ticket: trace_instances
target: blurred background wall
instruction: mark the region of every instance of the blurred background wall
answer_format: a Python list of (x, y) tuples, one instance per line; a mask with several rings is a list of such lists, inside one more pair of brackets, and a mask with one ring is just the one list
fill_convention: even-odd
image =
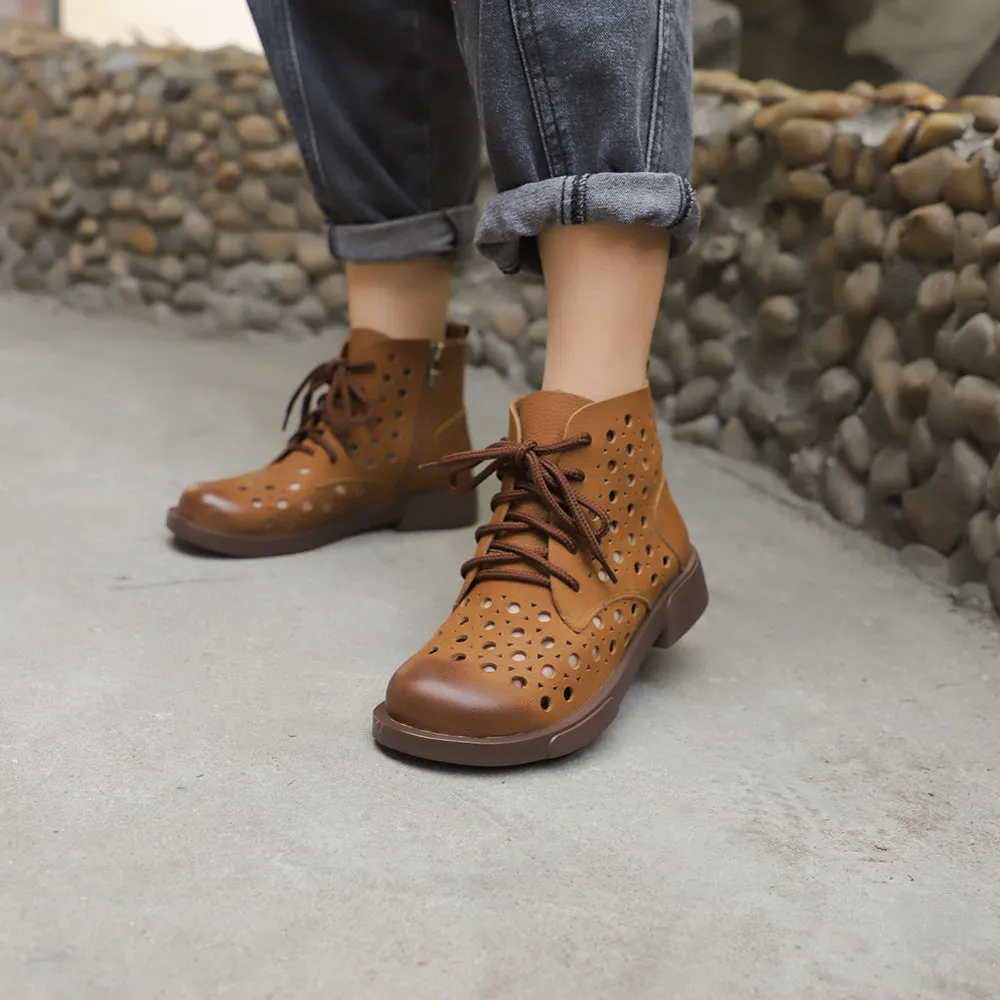
[(93, 0), (61, 0), (61, 25), (68, 33), (100, 42), (133, 40), (136, 36), (156, 44), (179, 41), (198, 48), (210, 48), (228, 44), (259, 50), (259, 41), (244, 0)]
[[(736, 70), (749, 79), (776, 78), (806, 89), (842, 89), (858, 78), (881, 84), (900, 77), (916, 79), (949, 96), (964, 93), (1000, 93), (1000, 0), (709, 0), (694, 0), (699, 65)], [(0, 0), (0, 18), (56, 24), (68, 33), (97, 42), (144, 40), (155, 44), (181, 42), (200, 49), (233, 44), (259, 52), (259, 43), (244, 0), (39, 0)]]

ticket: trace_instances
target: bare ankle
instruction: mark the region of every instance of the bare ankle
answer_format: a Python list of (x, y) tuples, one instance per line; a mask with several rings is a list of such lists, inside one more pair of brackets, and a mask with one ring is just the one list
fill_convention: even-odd
[(395, 339), (440, 339), (445, 328), (451, 288), (452, 262), (439, 258), (420, 258), (403, 262), (346, 263), (350, 318), (352, 327), (373, 329)]

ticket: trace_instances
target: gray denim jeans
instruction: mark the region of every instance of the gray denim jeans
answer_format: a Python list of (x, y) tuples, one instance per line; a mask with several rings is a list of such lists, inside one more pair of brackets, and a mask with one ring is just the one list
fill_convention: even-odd
[[(691, 0), (249, 0), (249, 5), (319, 201), (330, 219), (332, 252), (350, 261), (392, 261), (424, 256), (462, 257), (473, 243), (505, 272), (540, 269), (536, 236), (548, 227), (596, 222), (648, 224), (672, 231), (674, 254), (687, 249), (698, 230), (699, 210), (687, 177), (692, 150), (691, 63)], [(475, 206), (483, 134), (498, 193), (487, 202), (476, 229)]]

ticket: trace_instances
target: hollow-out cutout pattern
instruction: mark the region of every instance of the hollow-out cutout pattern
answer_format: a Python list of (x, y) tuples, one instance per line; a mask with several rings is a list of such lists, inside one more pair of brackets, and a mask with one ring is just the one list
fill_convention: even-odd
[[(655, 527), (655, 504), (663, 477), (662, 460), (655, 423), (651, 414), (626, 412), (620, 415), (602, 436), (594, 435), (593, 452), (597, 452), (592, 469), (587, 469), (587, 495), (603, 506), (611, 519), (610, 531), (602, 541), (602, 549), (622, 588), (656, 593), (677, 574), (678, 568), (673, 565), (674, 555)], [(606, 575), (595, 562), (589, 574), (605, 584)], [(565, 465), (571, 465), (573, 456), (568, 455)]]
[(360, 377), (359, 381), (373, 409), (372, 419), (365, 424), (351, 429), (348, 441), (348, 450), (359, 472), (392, 482), (403, 475), (413, 444), (412, 432), (417, 418), (417, 409), (426, 374), (425, 365), (406, 356), (406, 352), (392, 352), (379, 360), (375, 372)]
[[(372, 420), (351, 430), (342, 446), (327, 427), (323, 432), (337, 453), (348, 452), (351, 462), (332, 462), (324, 448), (310, 443), (312, 454), (299, 450), (257, 471), (234, 478), (199, 484), (198, 491), (212, 494), (240, 512), (239, 517), (257, 529), (279, 532), (304, 530), (352, 511), (361, 499), (369, 503), (388, 495), (406, 470), (412, 448), (415, 422), (427, 363), (406, 355), (410, 352), (381, 347), (372, 352), (375, 370), (356, 377), (372, 406)], [(363, 487), (356, 481), (359, 477), (375, 484)]]
[[(500, 704), (521, 706), (539, 727), (551, 724), (579, 709), (605, 682), (617, 666), (652, 602), (678, 570), (672, 564), (673, 554), (655, 529), (654, 506), (663, 473), (652, 415), (625, 414), (602, 435), (592, 434), (594, 444), (585, 452), (567, 453), (563, 465), (585, 471), (584, 492), (607, 508), (614, 525), (602, 545), (620, 581), (615, 590), (643, 594), (644, 599), (626, 597), (601, 607), (578, 633), (562, 620), (548, 590), (506, 581), (484, 580), (459, 602), (451, 616), (418, 656), (445, 664), (457, 651), (466, 654), (466, 660), (448, 663), (447, 676), (454, 676), (457, 666), (465, 683), (489, 689)], [(580, 556), (581, 572), (596, 575), (599, 567)]]
[(629, 599), (612, 604), (577, 634), (559, 617), (549, 593), (541, 588), (526, 588), (504, 581), (483, 581), (464, 600), (416, 657), (436, 659), (451, 676), (457, 666), (468, 683), (490, 687), (503, 703), (515, 701), (540, 714), (539, 724), (546, 724), (579, 708), (581, 703), (598, 690), (616, 667), (620, 656), (646, 614), (646, 604)]

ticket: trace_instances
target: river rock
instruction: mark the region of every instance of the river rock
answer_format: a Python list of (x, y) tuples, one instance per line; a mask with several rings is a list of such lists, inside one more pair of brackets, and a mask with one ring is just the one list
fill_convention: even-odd
[(701, 247), (700, 257), (703, 264), (714, 269), (720, 269), (738, 257), (740, 253), (740, 245), (739, 238), (732, 234), (718, 234), (707, 239)]
[[(811, 203), (821, 203), (832, 190), (832, 184), (825, 174), (814, 170), (804, 169), (789, 171), (787, 178), (787, 195), (788, 199)], [(783, 241), (783, 245), (788, 245), (788, 241)]]
[(839, 254), (845, 257), (851, 257), (859, 251), (859, 238), (858, 229), (860, 221), (867, 208), (865, 200), (857, 195), (848, 195), (839, 205), (833, 226), (833, 234), (834, 244)]
[(864, 381), (871, 382), (875, 365), (882, 361), (891, 360), (900, 360), (901, 356), (899, 341), (894, 326), (882, 316), (875, 318), (869, 328), (855, 361), (855, 370)]
[(824, 482), (824, 501), (831, 514), (840, 521), (854, 528), (859, 528), (864, 525), (867, 512), (868, 497), (864, 485), (858, 482), (841, 462), (833, 460), (827, 464)]
[(969, 518), (975, 513), (979, 503), (969, 499), (966, 488), (955, 468), (952, 454), (948, 453), (941, 461), (931, 478), (919, 486), (909, 490), (903, 496), (903, 507), (910, 524), (919, 540), (947, 556), (954, 550), (964, 535)]
[(896, 192), (903, 201), (913, 207), (931, 205), (941, 197), (947, 179), (957, 159), (956, 154), (949, 148), (940, 148), (924, 154), (904, 163), (898, 163), (892, 167), (890, 174)]
[(956, 397), (955, 388), (946, 373), (939, 373), (932, 383), (928, 397), (926, 415), (929, 428), (937, 439), (943, 441), (950, 441), (964, 433), (965, 425), (963, 414)]
[[(959, 379), (954, 388), (954, 401), (963, 424), (975, 438), (989, 445), (1000, 445), (1000, 388), (992, 382), (975, 375), (967, 375)], [(939, 436), (932, 422), (932, 430)]]
[(347, 307), (347, 283), (346, 276), (342, 273), (334, 273), (328, 275), (318, 282), (315, 288), (316, 294), (328, 309), (336, 312)]
[(950, 359), (960, 370), (989, 378), (1000, 377), (1000, 328), (995, 320), (986, 313), (978, 313), (970, 318), (955, 334), (950, 343)]
[(846, 187), (852, 178), (854, 173), (859, 145), (856, 137), (842, 134), (836, 136), (829, 155), (828, 166), (830, 177), (838, 187)]
[(819, 119), (794, 119), (786, 122), (778, 129), (777, 136), (780, 154), (785, 164), (790, 168), (803, 167), (826, 159), (831, 149), (836, 133), (836, 127), (831, 122)]
[(869, 147), (862, 147), (857, 156), (854, 175), (852, 183), (852, 189), (856, 194), (867, 195), (871, 193), (880, 170), (877, 160), (877, 151)]
[(862, 479), (866, 476), (871, 465), (874, 448), (870, 433), (861, 419), (854, 413), (842, 420), (838, 428), (836, 439), (837, 450), (855, 475)]
[(910, 465), (917, 482), (922, 482), (932, 474), (941, 456), (941, 449), (930, 430), (927, 420), (923, 417), (919, 417), (912, 425), (908, 443), (908, 452)]
[(686, 423), (675, 424), (672, 431), (673, 436), (677, 441), (709, 447), (713, 447), (718, 437), (720, 429), (720, 422), (718, 417), (713, 414), (708, 414)]
[(998, 611), (1000, 611), (1000, 555), (990, 560), (987, 570), (987, 583), (988, 591), (994, 607)]
[(653, 398), (658, 400), (673, 392), (676, 384), (676, 379), (668, 363), (664, 359), (657, 356), (651, 356), (648, 363), (647, 378)]
[(997, 517), (992, 511), (980, 510), (970, 518), (967, 528), (967, 536), (972, 553), (979, 564), (985, 565), (1000, 552), (1000, 538), (997, 531)]
[(278, 262), (286, 260), (292, 255), (295, 247), (295, 234), (281, 231), (275, 231), (259, 230), (251, 236), (250, 244), (252, 253), (264, 261), (273, 262)]
[[(899, 321), (905, 319), (914, 311), (923, 279), (923, 272), (917, 264), (908, 260), (893, 260), (885, 264), (884, 268), (878, 305), (879, 311), (892, 321)], [(902, 220), (897, 220), (901, 228)]]
[(908, 413), (915, 416), (923, 413), (926, 408), (931, 386), (938, 374), (938, 366), (932, 358), (924, 357), (905, 365), (901, 371), (899, 388), (902, 401)]
[(921, 316), (933, 322), (939, 322), (952, 311), (955, 301), (956, 275), (950, 270), (940, 270), (927, 275), (924, 280), (918, 293), (917, 308)]
[(993, 203), (992, 185), (982, 157), (977, 155), (968, 161), (958, 161), (953, 164), (946, 179), (943, 190), (944, 197), (958, 211), (988, 212)]
[(880, 263), (870, 261), (863, 264), (848, 276), (843, 289), (844, 311), (849, 319), (859, 321), (867, 320), (872, 314), (878, 300), (881, 284), (882, 268)]
[(747, 431), (739, 417), (734, 416), (728, 420), (721, 430), (716, 445), (717, 449), (724, 454), (732, 458), (749, 461), (755, 461), (759, 458), (757, 446)]
[(883, 141), (877, 152), (877, 159), (880, 167), (884, 169), (890, 168), (905, 156), (918, 130), (926, 118), (922, 111), (911, 111), (901, 116)]
[(211, 249), (215, 241), (216, 229), (214, 224), (209, 218), (199, 211), (195, 210), (190, 210), (184, 214), (181, 223), (182, 230), (190, 242), (197, 248), (207, 251)]
[(952, 444), (949, 454), (950, 469), (958, 488), (969, 505), (980, 506), (983, 501), (985, 489), (990, 469), (989, 465), (976, 448), (964, 439), (958, 439)]
[(814, 390), (814, 400), (817, 410), (825, 417), (838, 420), (854, 410), (861, 399), (862, 387), (858, 379), (849, 369), (842, 367), (833, 367), (824, 372), (817, 381)]
[(826, 461), (824, 454), (817, 448), (805, 448), (792, 455), (789, 472), (789, 485), (796, 494), (808, 500), (818, 500), (822, 490), (823, 477)]
[(757, 315), (758, 328), (763, 338), (767, 341), (781, 343), (796, 337), (799, 331), (800, 309), (796, 301), (788, 296), (772, 296), (762, 302)]
[(964, 114), (949, 112), (936, 112), (926, 116), (917, 130), (909, 151), (911, 156), (916, 156), (935, 148), (949, 144), (963, 135), (968, 126), (969, 118)]
[(875, 455), (871, 465), (869, 477), (869, 491), (873, 499), (877, 502), (900, 496), (911, 487), (911, 479), (909, 457), (907, 450), (897, 446), (891, 445), (883, 448)]
[(811, 354), (822, 370), (846, 361), (853, 351), (854, 341), (849, 327), (843, 316), (836, 314), (826, 321), (819, 329), (809, 336), (807, 341)]
[(797, 118), (822, 118), (832, 120), (855, 117), (863, 113), (868, 107), (868, 102), (859, 96), (836, 91), (818, 91), (798, 96), (764, 108), (753, 118), (753, 125), (758, 131), (775, 132), (787, 121)]
[(996, 511), (1000, 511), (1000, 454), (998, 454), (988, 475), (984, 490), (985, 499), (991, 510)]
[(988, 232), (988, 222), (981, 214), (973, 212), (963, 212), (957, 215), (955, 227), (954, 260), (955, 267), (959, 270), (970, 264), (978, 264), (983, 257), (982, 246)]
[(765, 269), (764, 280), (769, 292), (773, 294), (795, 294), (801, 292), (806, 286), (808, 275), (808, 269), (805, 261), (801, 258), (789, 253), (780, 253), (770, 260)]
[(885, 220), (885, 213), (875, 208), (871, 208), (863, 212), (859, 219), (857, 232), (858, 240), (858, 248), (862, 255), (875, 260), (882, 260), (887, 234), (887, 228)]
[(679, 424), (687, 423), (709, 411), (718, 396), (721, 387), (718, 381), (705, 375), (693, 379), (681, 388), (678, 394), (675, 412), (675, 422)]
[(1000, 226), (995, 226), (987, 231), (981, 242), (980, 247), (981, 263), (983, 268), (988, 268), (1000, 261)]
[(726, 304), (710, 293), (698, 297), (692, 304), (688, 312), (687, 321), (691, 332), (696, 339), (721, 338), (739, 329), (739, 323), (734, 314)]
[(740, 415), (746, 428), (757, 438), (763, 438), (771, 435), (774, 431), (781, 414), (778, 404), (768, 393), (758, 386), (752, 384), (747, 386), (743, 392), (740, 407)]
[(899, 249), (905, 255), (929, 264), (944, 262), (951, 258), (954, 239), (955, 220), (953, 211), (946, 204), (934, 204), (915, 209), (905, 217), (900, 234)]
[(324, 234), (302, 233), (296, 239), (294, 255), (297, 262), (310, 276), (321, 276), (329, 273), (335, 269), (336, 263), (330, 251), (328, 242)]
[(237, 135), (244, 144), (251, 147), (266, 148), (275, 146), (281, 139), (280, 131), (272, 119), (259, 114), (249, 114), (239, 120), (236, 127)]
[(865, 415), (872, 421), (868, 426), (879, 429), (879, 437), (893, 437), (898, 440), (905, 440), (908, 435), (911, 421), (906, 413), (902, 402), (901, 389), (902, 365), (896, 360), (885, 360), (876, 364), (873, 369), (873, 391), (867, 402), (869, 410)]
[(695, 370), (697, 374), (710, 376), (717, 379), (725, 379), (732, 373), (736, 366), (736, 360), (732, 349), (725, 341), (717, 340), (707, 340), (698, 345), (695, 352)]
[(989, 304), (988, 286), (977, 264), (969, 264), (962, 268), (957, 279), (955, 289), (955, 302), (959, 319), (964, 321), (977, 313), (986, 311)]

